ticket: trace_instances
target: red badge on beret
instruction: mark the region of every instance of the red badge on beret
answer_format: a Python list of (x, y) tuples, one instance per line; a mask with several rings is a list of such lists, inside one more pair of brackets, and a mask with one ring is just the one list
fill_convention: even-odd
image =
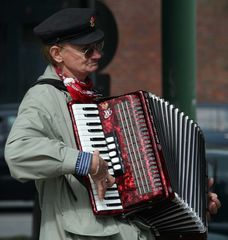
[(95, 27), (95, 17), (93, 15), (90, 19), (90, 25), (91, 27)]

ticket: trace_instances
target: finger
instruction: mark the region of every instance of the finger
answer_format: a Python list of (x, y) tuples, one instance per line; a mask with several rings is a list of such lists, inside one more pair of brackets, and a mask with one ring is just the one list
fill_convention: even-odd
[(215, 193), (211, 193), (211, 192), (207, 195), (209, 196), (209, 200), (210, 202), (214, 202), (216, 204), (217, 208), (220, 208), (221, 207), (221, 203), (219, 199), (218, 200), (218, 195)]
[(211, 188), (212, 187), (214, 183), (214, 179), (213, 178), (209, 178), (208, 181), (208, 188)]
[(209, 199), (212, 200), (218, 198), (217, 194), (212, 192), (209, 192), (208, 195)]
[(103, 200), (104, 198), (106, 188), (103, 182), (102, 181), (98, 181), (100, 182), (97, 182), (96, 188), (97, 186), (97, 192), (99, 200)]
[(210, 214), (214, 214), (212, 215), (217, 214), (218, 210), (217, 206), (215, 202), (210, 202), (209, 205), (208, 209)]
[(93, 153), (93, 156), (97, 158), (99, 158), (99, 150), (96, 149)]
[(107, 187), (112, 187), (115, 182), (115, 178), (113, 177), (109, 174), (108, 173), (107, 180)]
[(108, 169), (108, 163), (104, 160), (100, 158), (101, 162), (100, 160), (101, 164), (101, 168), (104, 172), (105, 171)]
[(216, 198), (212, 199), (212, 200), (215, 204), (218, 210), (221, 206), (221, 202)]

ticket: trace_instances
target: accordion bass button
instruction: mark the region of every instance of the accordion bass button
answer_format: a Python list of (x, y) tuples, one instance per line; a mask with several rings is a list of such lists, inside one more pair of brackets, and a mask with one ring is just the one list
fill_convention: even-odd
[(113, 166), (114, 171), (121, 170), (122, 169), (120, 164), (117, 164)]
[(114, 170), (113, 169), (109, 169), (108, 171), (110, 175), (114, 176)]
[(115, 157), (117, 153), (115, 152), (117, 151), (113, 151), (109, 152), (109, 154), (110, 157)]
[(116, 149), (116, 146), (113, 142), (112, 144), (108, 144), (107, 146), (109, 150)]
[(111, 143), (114, 142), (114, 137), (107, 137), (106, 139), (107, 143)]
[(111, 159), (111, 161), (114, 165), (115, 164), (120, 162), (120, 159), (117, 157), (115, 157)]

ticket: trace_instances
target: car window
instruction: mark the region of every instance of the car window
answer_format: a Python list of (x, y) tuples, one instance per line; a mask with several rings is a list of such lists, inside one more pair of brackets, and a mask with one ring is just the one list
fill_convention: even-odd
[(16, 118), (16, 115), (11, 115), (13, 116), (8, 116), (6, 122), (7, 131), (9, 132)]
[(0, 115), (0, 167), (5, 166), (4, 155), (4, 150), (6, 141), (11, 128), (16, 118), (16, 112), (10, 112), (7, 114), (2, 114), (0, 113), (1, 117)]
[(228, 120), (227, 122), (228, 116), (228, 109), (227, 107), (209, 106), (209, 105), (205, 107), (199, 107), (197, 110), (197, 119), (200, 124), (201, 128), (207, 131), (216, 131), (223, 132), (228, 131)]
[(0, 126), (0, 140), (1, 144), (4, 144), (7, 137), (11, 128), (12, 128), (12, 126), (16, 118), (16, 114), (12, 114), (12, 115), (3, 116), (1, 117)]

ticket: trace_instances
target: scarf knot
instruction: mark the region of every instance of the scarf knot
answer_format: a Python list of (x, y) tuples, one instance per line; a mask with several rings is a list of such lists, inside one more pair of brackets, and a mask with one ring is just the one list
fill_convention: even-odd
[(73, 78), (65, 76), (59, 68), (55, 68), (56, 72), (60, 78), (62, 80), (73, 100), (80, 103), (89, 103), (93, 102), (96, 98), (103, 96), (102, 95), (98, 93), (92, 88), (93, 86), (92, 82), (90, 78), (87, 78), (85, 82), (80, 81), (76, 78)]

